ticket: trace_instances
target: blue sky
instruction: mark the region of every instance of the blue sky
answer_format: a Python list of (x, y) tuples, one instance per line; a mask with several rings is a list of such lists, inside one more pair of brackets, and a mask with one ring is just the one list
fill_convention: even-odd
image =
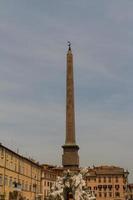
[(120, 166), (130, 171), (130, 180), (133, 181), (133, 162), (132, 158), (133, 146), (133, 81), (132, 77), (133, 73), (133, 69), (132, 65), (133, 61), (133, 28), (132, 24), (133, 18), (133, 1), (129, 0), (94, 0), (59, 0), (53, 1), (45, 0), (11, 0), (1, 0), (0, 3), (0, 139), (3, 144), (15, 150), (18, 148), (21, 154), (32, 157), (42, 162), (61, 165), (61, 158), (62, 152), (61, 145), (63, 145), (65, 140), (65, 89), (67, 40), (71, 40), (74, 57), (75, 87), (76, 127), (77, 142), (80, 147), (80, 160), (81, 166), (102, 165), (106, 164)]

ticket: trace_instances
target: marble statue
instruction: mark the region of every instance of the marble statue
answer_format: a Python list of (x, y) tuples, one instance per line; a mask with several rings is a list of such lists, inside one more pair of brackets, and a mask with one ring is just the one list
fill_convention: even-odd
[(57, 177), (57, 179), (55, 185), (52, 187), (47, 199), (50, 200), (68, 200), (67, 193), (71, 193), (73, 197), (73, 200), (96, 200), (96, 198), (93, 192), (94, 191), (89, 190), (87, 186), (86, 185), (85, 180), (84, 180), (88, 172), (88, 170), (87, 169), (83, 169), (79, 172), (72, 172), (68, 170), (64, 172), (63, 177)]

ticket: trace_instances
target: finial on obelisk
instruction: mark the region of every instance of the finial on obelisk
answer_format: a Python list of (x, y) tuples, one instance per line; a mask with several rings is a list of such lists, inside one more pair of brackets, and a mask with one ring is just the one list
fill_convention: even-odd
[(68, 44), (69, 49), (67, 50), (71, 50), (71, 42), (69, 41), (67, 42)]

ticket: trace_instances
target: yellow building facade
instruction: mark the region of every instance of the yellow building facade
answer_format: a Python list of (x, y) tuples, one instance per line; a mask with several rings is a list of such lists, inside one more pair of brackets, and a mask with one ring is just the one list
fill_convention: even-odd
[[(22, 156), (15, 152), (0, 144), (0, 200), (45, 200), (52, 186), (55, 184), (57, 176), (63, 176), (64, 167), (59, 167), (48, 165), (40, 165), (32, 160)], [(122, 168), (113, 166), (101, 166), (99, 167), (88, 168), (88, 174), (86, 178), (86, 184), (95, 194), (97, 200), (123, 200), (127, 199), (132, 198), (133, 190), (133, 186), (128, 184), (128, 175), (129, 173)]]
[(111, 166), (102, 166), (98, 167), (88, 168), (88, 175), (86, 181), (87, 186), (94, 192), (97, 200), (125, 200), (126, 198), (127, 189), (128, 179), (128, 171), (124, 171), (124, 169), (119, 167)]
[(20, 199), (31, 200), (39, 198), (41, 193), (41, 169), (40, 165), (36, 163), (31, 160), (19, 155), (11, 150), (0, 144), (0, 199), (12, 200), (13, 199)]

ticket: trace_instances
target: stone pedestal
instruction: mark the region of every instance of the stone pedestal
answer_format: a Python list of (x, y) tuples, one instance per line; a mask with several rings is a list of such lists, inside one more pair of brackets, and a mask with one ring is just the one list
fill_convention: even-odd
[(79, 148), (78, 145), (66, 145), (62, 146), (62, 147), (64, 151), (64, 154), (62, 156), (62, 161), (63, 167), (73, 170), (78, 168), (79, 164), (79, 159), (78, 152)]

